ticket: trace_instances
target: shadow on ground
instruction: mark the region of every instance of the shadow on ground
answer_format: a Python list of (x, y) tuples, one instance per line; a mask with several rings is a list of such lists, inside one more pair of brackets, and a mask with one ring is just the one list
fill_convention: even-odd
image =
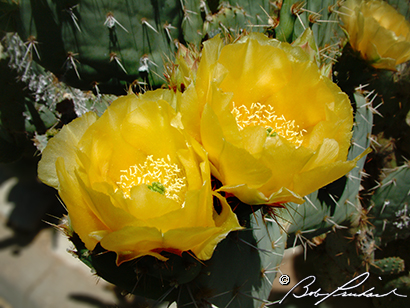
[[(13, 163), (5, 164), (0, 164), (0, 186), (4, 195), (0, 197), (2, 202), (8, 205), (1, 204), (2, 215), (6, 215), (6, 226), (13, 230), (13, 235), (6, 238), (0, 238), (0, 249), (11, 247), (14, 254), (18, 254), (20, 250), (31, 243), (40, 230), (51, 227), (51, 224), (58, 224), (59, 219), (65, 214), (65, 210), (58, 200), (56, 190), (41, 183), (37, 177), (37, 164), (40, 158), (34, 155), (30, 156), (28, 155)], [(4, 213), (6, 207), (10, 208)]]

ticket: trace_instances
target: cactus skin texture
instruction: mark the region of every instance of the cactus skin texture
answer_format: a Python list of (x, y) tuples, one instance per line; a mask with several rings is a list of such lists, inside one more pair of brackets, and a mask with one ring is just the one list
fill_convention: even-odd
[(224, 2), (218, 7), (218, 11), (213, 13), (205, 1), (189, 0), (151, 1), (142, 3), (122, 0), (106, 2), (67, 0), (56, 3), (50, 0), (34, 4), (27, 0), (21, 0), (18, 4), (20, 15), (14, 19), (18, 33), (23, 40), (33, 37), (39, 42), (38, 46), (39, 56), (35, 60), (71, 86), (83, 89), (90, 89), (96, 84), (103, 93), (123, 94), (127, 84), (137, 81), (146, 87), (158, 87), (166, 83), (163, 73), (163, 62), (168, 58), (172, 60), (176, 50), (175, 41), (196, 45), (198, 47), (204, 38), (211, 37), (220, 32), (234, 34), (247, 30), (263, 31), (263, 24), (268, 25), (270, 6), (267, 1), (233, 1), (232, 5)]
[(219, 33), (235, 37), (244, 32), (261, 32), (268, 28), (273, 28), (275, 24), (274, 17), (274, 6), (267, 1), (246, 1), (226, 1), (222, 2), (215, 13), (210, 12), (206, 17), (203, 26), (204, 32), (208, 37), (212, 37)]
[(283, 0), (279, 18), (279, 23), (276, 29), (276, 38), (282, 41), (292, 42), (301, 35), (306, 28), (310, 27), (315, 34), (315, 39), (319, 47), (323, 47), (337, 42), (342, 33), (339, 27), (337, 10), (340, 6), (339, 1), (335, 0), (303, 1), (293, 0)]
[(373, 195), (372, 200), (374, 206), (371, 213), (374, 218), (373, 226), (375, 227), (374, 234), (377, 246), (385, 245), (392, 240), (403, 239), (410, 236), (410, 210), (408, 205), (410, 200), (409, 192), (410, 190), (410, 170), (407, 164), (391, 172), (380, 184), (380, 186)]
[(394, 274), (398, 274), (404, 271), (405, 267), (404, 260), (398, 257), (389, 257), (384, 259), (376, 260), (372, 265), (371, 272), (380, 275)]
[(19, 34), (24, 39), (33, 36), (40, 42), (38, 48), (41, 59), (37, 59), (39, 63), (72, 86), (89, 89), (93, 83), (98, 83), (101, 91), (115, 93), (116, 87), (124, 90), (125, 82), (132, 83), (136, 78), (153, 86), (163, 83), (162, 76), (156, 72), (155, 67), (162, 67), (163, 58), (175, 51), (174, 40), (180, 37), (181, 33), (176, 26), (180, 25), (182, 18), (181, 10), (179, 1), (156, 1), (141, 3), (133, 1), (116, 1), (104, 2), (67, 0), (56, 3), (52, 1), (44, 1), (31, 5), (30, 1), (23, 0), (19, 2), (21, 24), (19, 28)]

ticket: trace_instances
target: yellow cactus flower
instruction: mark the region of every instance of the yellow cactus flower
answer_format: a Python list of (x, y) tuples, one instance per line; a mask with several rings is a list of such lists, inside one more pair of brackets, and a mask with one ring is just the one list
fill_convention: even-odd
[(384, 1), (376, 0), (365, 1), (357, 0), (347, 0), (341, 9), (341, 19), (343, 23), (343, 27), (348, 34), (350, 43), (353, 49), (360, 52), (361, 56), (372, 64), (376, 68), (395, 70), (396, 65), (403, 63), (410, 60), (410, 23), (406, 21), (404, 16), (398, 13), (394, 8)]
[[(316, 64), (310, 61), (308, 55), (300, 48), (268, 38), (261, 34), (254, 33), (226, 46), (218, 36), (205, 43), (201, 61), (198, 68), (195, 89), (188, 89), (180, 107), (183, 123), (202, 143), (207, 152), (212, 163), (212, 172), (222, 183), (220, 190), (233, 194), (246, 204), (274, 204), (290, 202), (302, 203), (304, 196), (328, 184), (344, 175), (354, 168), (359, 157), (352, 161), (346, 161), (352, 133), (353, 118), (352, 109), (348, 96), (328, 78), (321, 75)], [(199, 110), (201, 115), (192, 116)]]
[(173, 97), (168, 90), (158, 90), (139, 97), (132, 95), (118, 98), (99, 119), (94, 112), (90, 112), (64, 126), (58, 134), (50, 140), (43, 152), (38, 168), (39, 178), (45, 183), (57, 189), (60, 196), (67, 208), (72, 229), (76, 232), (89, 250), (93, 250), (98, 242), (107, 250), (117, 252), (117, 264), (146, 255), (151, 255), (161, 260), (167, 260), (160, 252), (165, 251), (180, 254), (185, 251), (192, 251), (198, 259), (206, 260), (211, 257), (216, 246), (230, 231), (241, 228), (235, 215), (225, 200), (221, 200), (222, 210), (217, 212), (213, 206), (213, 193), (211, 187), (210, 169), (207, 155), (202, 146), (198, 143), (183, 130), (179, 114), (162, 98)]

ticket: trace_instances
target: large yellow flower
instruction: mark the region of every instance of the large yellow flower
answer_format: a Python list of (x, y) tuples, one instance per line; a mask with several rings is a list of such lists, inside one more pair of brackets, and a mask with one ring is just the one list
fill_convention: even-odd
[(353, 116), (349, 99), (332, 81), (320, 74), (318, 68), (300, 48), (276, 41), (255, 33), (236, 42), (225, 46), (220, 38), (215, 38), (205, 43), (202, 57), (198, 70), (195, 88), (191, 87), (184, 94), (180, 109), (183, 114), (182, 120), (194, 136), (201, 141), (212, 163), (213, 173), (222, 183), (220, 190), (236, 195), (242, 201), (249, 204), (271, 204), (289, 202), (302, 203), (304, 196), (320, 188), (344, 175), (354, 167), (358, 158), (353, 161), (346, 160), (352, 134)]
[(341, 10), (342, 10), (341, 18), (344, 28), (348, 34), (350, 43), (353, 48), (361, 53), (362, 57), (371, 62), (374, 67), (379, 68), (395, 70), (396, 65), (406, 62), (410, 59), (410, 23), (392, 7), (384, 1), (376, 0), (365, 1), (359, 0), (347, 0)]
[(167, 251), (179, 254), (190, 249), (200, 260), (208, 260), (212, 255), (215, 247), (229, 232), (240, 228), (236, 217), (224, 199), (221, 200), (223, 210), (216, 212), (213, 206), (213, 196), (211, 187), (209, 164), (205, 150), (191, 137), (185, 133), (181, 125), (180, 116), (163, 98), (173, 98), (169, 91), (159, 90), (155, 92), (149, 92), (141, 98), (134, 95), (130, 95), (117, 99), (100, 118), (90, 112), (68, 124), (50, 141), (44, 151), (38, 168), (39, 178), (45, 183), (57, 189), (68, 210), (71, 226), (89, 250), (93, 250), (98, 242), (107, 250), (117, 252), (117, 264), (145, 255), (151, 255), (163, 260), (167, 259), (159, 253)]

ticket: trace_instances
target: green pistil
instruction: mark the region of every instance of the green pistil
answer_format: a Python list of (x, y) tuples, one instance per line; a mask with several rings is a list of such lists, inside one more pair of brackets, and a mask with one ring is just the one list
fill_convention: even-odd
[(273, 132), (273, 128), (271, 127), (269, 127), (266, 129), (267, 133), (267, 137), (273, 137), (277, 136), (277, 133), (275, 132)]
[(165, 194), (166, 188), (164, 185), (159, 182), (152, 182), (151, 185), (147, 185), (149, 189), (155, 192), (157, 192), (163, 195)]

